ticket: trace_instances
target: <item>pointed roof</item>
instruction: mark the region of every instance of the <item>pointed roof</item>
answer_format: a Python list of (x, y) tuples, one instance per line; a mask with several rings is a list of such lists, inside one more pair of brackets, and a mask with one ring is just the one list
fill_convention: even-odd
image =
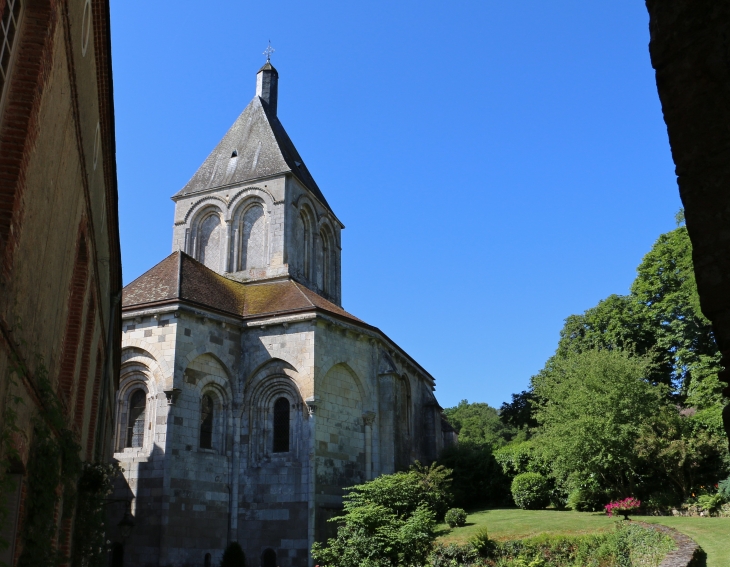
[(174, 199), (211, 188), (249, 181), (278, 174), (291, 173), (327, 208), (331, 209), (278, 118), (266, 108), (259, 97), (255, 96), (190, 180), (173, 198)]
[(123, 310), (179, 301), (197, 305), (242, 318), (254, 318), (290, 312), (319, 310), (360, 323), (364, 322), (300, 284), (290, 279), (282, 281), (241, 283), (224, 277), (205, 266), (184, 252), (175, 252), (169, 256), (125, 287), (123, 291), (122, 306)]

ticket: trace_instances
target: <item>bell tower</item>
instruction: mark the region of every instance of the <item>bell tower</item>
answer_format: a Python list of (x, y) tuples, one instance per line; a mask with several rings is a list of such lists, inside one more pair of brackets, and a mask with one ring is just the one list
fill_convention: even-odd
[(296, 280), (337, 305), (341, 305), (341, 230), (345, 227), (335, 215), (278, 118), (278, 72), (268, 59), (256, 76), (256, 94), (241, 114), (183, 189), (172, 197), (176, 205), (173, 235), (173, 251), (182, 250), (216, 272), (236, 281), (251, 282), (289, 278)]

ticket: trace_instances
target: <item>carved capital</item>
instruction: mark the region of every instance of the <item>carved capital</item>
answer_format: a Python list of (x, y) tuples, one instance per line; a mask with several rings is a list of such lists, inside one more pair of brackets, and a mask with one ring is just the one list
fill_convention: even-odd
[(174, 406), (178, 398), (181, 393), (181, 389), (177, 388), (172, 388), (174, 389), (164, 391), (165, 395), (167, 399), (168, 405)]
[(313, 396), (306, 399), (305, 401), (307, 408), (308, 413), (310, 417), (315, 416), (317, 406), (319, 401), (315, 396)]
[(376, 413), (371, 411), (369, 411), (364, 413), (362, 417), (364, 425), (367, 426), (372, 426), (374, 422), (376, 417)]

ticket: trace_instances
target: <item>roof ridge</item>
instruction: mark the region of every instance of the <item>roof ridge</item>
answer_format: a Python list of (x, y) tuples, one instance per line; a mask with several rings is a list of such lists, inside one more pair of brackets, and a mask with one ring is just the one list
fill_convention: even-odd
[(177, 253), (172, 251), (172, 253), (156, 264), (141, 274), (136, 278), (124, 286), (123, 289), (130, 286), (145, 276), (159, 266), (163, 262), (172, 256)]
[(317, 306), (311, 300), (307, 295), (301, 288), (299, 283), (292, 279), (293, 280), (290, 280), (295, 286), (299, 292), (305, 299), (309, 303), (311, 307), (317, 308)]
[(183, 255), (179, 249), (178, 252), (178, 262), (177, 285), (177, 297), (180, 298), (182, 291), (182, 269)]

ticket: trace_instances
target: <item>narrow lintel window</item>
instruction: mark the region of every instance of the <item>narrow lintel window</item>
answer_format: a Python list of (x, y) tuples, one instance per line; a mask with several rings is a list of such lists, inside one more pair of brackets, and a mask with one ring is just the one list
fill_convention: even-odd
[(213, 401), (210, 395), (207, 394), (202, 397), (201, 407), (200, 430), (200, 448), (207, 449), (212, 449), (213, 428), (214, 412), (214, 406)]
[(8, 80), (12, 58), (15, 49), (17, 49), (17, 34), (22, 6), (21, 0), (6, 0), (0, 23), (0, 98), (4, 92), (5, 86)]
[(126, 447), (142, 447), (144, 442), (144, 434), (146, 402), (146, 395), (144, 390), (138, 389), (131, 395), (129, 405), (127, 432)]
[(282, 397), (277, 399), (274, 405), (273, 434), (273, 452), (289, 452), (289, 447), (290, 417), (289, 402), (286, 398)]

